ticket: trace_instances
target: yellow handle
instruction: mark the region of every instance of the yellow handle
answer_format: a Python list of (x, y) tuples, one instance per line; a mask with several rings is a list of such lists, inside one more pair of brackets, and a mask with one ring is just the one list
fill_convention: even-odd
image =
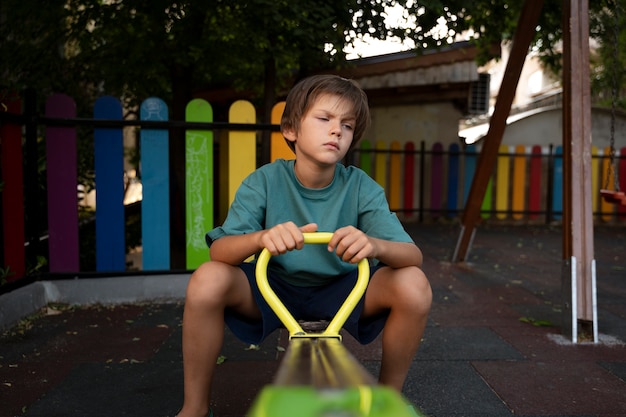
[[(256, 278), (257, 284), (261, 293), (270, 307), (288, 330), (290, 338), (297, 337), (332, 337), (341, 338), (339, 332), (365, 292), (368, 284), (370, 271), (368, 260), (363, 258), (358, 264), (358, 275), (356, 284), (323, 333), (319, 334), (313, 334), (305, 332), (300, 325), (271, 288), (268, 281), (267, 274), (267, 267), (270, 257), (272, 256), (268, 250), (264, 249), (258, 257), (256, 267)], [(308, 244), (324, 244), (329, 242), (333, 234), (326, 232), (320, 232), (316, 233), (304, 233), (304, 242)]]

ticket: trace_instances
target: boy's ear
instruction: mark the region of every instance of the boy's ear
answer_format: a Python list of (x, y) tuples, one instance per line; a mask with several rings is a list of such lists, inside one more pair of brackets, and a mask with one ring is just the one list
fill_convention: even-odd
[(295, 142), (297, 138), (297, 136), (295, 130), (292, 128), (284, 128), (282, 131), (282, 133), (285, 139), (291, 142)]

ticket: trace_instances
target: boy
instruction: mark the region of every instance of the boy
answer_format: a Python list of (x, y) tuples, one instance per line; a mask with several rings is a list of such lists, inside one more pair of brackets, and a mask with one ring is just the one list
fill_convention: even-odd
[[(222, 343), (224, 322), (244, 342), (257, 344), (282, 325), (259, 293), (255, 280), (254, 265), (243, 261), (265, 248), (273, 255), (268, 268), (268, 278), (273, 289), (296, 319), (331, 319), (353, 286), (357, 276), (356, 263), (365, 258), (372, 258), (371, 278), (365, 295), (343, 327), (362, 343), (370, 343), (384, 329), (382, 338), (383, 352), (379, 381), (401, 391), (407, 373), (424, 331), (432, 297), (430, 285), (421, 268), (422, 254), (388, 206), (383, 189), (361, 170), (340, 164), (350, 148), (359, 142), (370, 120), (366, 94), (352, 81), (331, 75), (319, 75), (302, 80), (289, 93), (281, 123), (281, 131), (296, 156), (295, 161), (279, 160), (258, 169), (242, 182), (223, 225), (208, 232), (206, 238), (211, 250), (211, 261), (200, 266), (193, 274), (188, 285), (183, 322), (184, 404), (177, 417), (204, 417), (213, 415), (209, 403), (212, 378)], [(303, 232), (335, 232), (328, 245), (303, 245)]]

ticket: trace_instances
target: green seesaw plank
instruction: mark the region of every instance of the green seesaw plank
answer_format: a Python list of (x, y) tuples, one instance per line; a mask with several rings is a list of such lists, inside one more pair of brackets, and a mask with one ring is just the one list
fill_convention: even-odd
[[(205, 241), (205, 233), (213, 228), (214, 218), (213, 214), (214, 194), (213, 173), (213, 132), (209, 130), (187, 130), (185, 140), (186, 168), (186, 265), (187, 269), (195, 269), (202, 263), (208, 260), (208, 251)], [(203, 99), (194, 99), (187, 104), (186, 111), (186, 122), (213, 122), (213, 111), (211, 105)]]
[(337, 416), (372, 417), (420, 417), (424, 416), (419, 411), (410, 409), (409, 406), (397, 392), (390, 388), (382, 386), (360, 386), (343, 389), (319, 391), (309, 386), (274, 386), (265, 386), (255, 401), (248, 416), (253, 417), (314, 417)]

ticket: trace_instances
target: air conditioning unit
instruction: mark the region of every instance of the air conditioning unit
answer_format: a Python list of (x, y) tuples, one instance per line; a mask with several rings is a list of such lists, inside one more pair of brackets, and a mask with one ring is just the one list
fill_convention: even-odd
[(468, 113), (471, 115), (479, 115), (488, 113), (489, 109), (490, 89), (490, 74), (486, 73), (480, 73), (478, 76), (478, 80), (471, 83), (470, 90), (468, 108)]

